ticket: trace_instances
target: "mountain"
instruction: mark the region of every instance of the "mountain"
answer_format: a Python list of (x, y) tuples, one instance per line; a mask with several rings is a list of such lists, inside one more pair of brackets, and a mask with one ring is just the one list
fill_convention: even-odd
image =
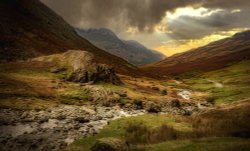
[(157, 71), (158, 75), (166, 75), (170, 74), (174, 75), (191, 71), (208, 71), (222, 68), (227, 66), (235, 62), (240, 61), (244, 59), (250, 59), (250, 31), (246, 31), (244, 32), (238, 33), (231, 37), (214, 42), (202, 47), (195, 49), (169, 57), (162, 61), (152, 64), (143, 67), (143, 69), (149, 72), (153, 72)]
[(110, 54), (98, 48), (93, 45), (87, 40), (81, 37), (75, 32), (74, 28), (64, 21), (62, 17), (59, 16), (45, 5), (38, 0), (0, 0), (0, 19), (1, 17), (0, 28), (1, 35), (0, 38), (0, 60), (14, 61), (20, 59), (25, 59), (39, 56), (44, 55), (48, 55), (56, 53), (62, 53), (68, 50), (81, 50), (90, 52), (94, 54), (95, 60), (99, 63), (107, 64), (113, 66), (119, 73), (128, 74), (137, 74), (138, 69), (132, 65), (120, 58)]
[(135, 65), (143, 65), (159, 61), (165, 58), (166, 57), (162, 54), (156, 51), (147, 48), (141, 44), (135, 41), (130, 40), (128, 41), (123, 40), (118, 38), (118, 36), (110, 30), (105, 28), (95, 29), (81, 29), (77, 28), (76, 30), (79, 35), (85, 38), (91, 42), (91, 43), (100, 48), (110, 53), (122, 58)]

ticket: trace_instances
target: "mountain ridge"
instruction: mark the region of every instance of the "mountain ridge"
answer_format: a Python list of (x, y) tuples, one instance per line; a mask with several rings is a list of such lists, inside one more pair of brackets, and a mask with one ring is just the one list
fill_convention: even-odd
[(4, 0), (0, 2), (0, 16), (2, 20), (0, 27), (1, 35), (0, 60), (4, 60), (13, 61), (21, 59), (26, 59), (43, 55), (50, 55), (50, 54), (66, 52), (68, 50), (82, 50), (90, 52), (95, 55), (95, 59), (98, 63), (102, 63), (113, 66), (119, 73), (124, 74), (130, 74), (139, 75), (138, 69), (124, 60), (120, 58), (110, 54), (98, 48), (93, 45), (87, 40), (77, 35), (73, 28), (61, 17), (54, 12), (50, 9), (44, 4), (38, 0)]
[(79, 35), (88, 40), (96, 46), (100, 48), (105, 50), (105, 51), (115, 55), (122, 58), (135, 65), (143, 65), (155, 62), (162, 60), (165, 56), (159, 52), (147, 48), (138, 42), (134, 40), (125, 40), (121, 39), (113, 32), (109, 29), (105, 28), (93, 29), (95, 28), (84, 29), (76, 28), (76, 31)]
[(174, 55), (156, 63), (141, 67), (148, 72), (151, 70), (153, 70), (150, 72), (158, 70), (161, 75), (165, 75), (169, 74), (174, 75), (183, 73), (195, 70), (198, 71), (209, 71), (221, 68), (228, 66), (228, 64), (246, 59), (250, 59), (250, 31), (246, 31), (235, 34), (234, 36), (217, 41), (211, 43), (207, 45), (181, 53)]

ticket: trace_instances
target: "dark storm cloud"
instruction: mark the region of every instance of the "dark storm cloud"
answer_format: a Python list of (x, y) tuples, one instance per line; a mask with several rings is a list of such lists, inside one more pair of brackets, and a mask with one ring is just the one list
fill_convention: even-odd
[(223, 8), (228, 9), (243, 8), (249, 8), (250, 4), (250, 1), (248, 0), (201, 0), (203, 4), (204, 7), (213, 8)]
[(200, 0), (177, 0), (173, 1), (163, 0), (70, 0), (41, 0), (46, 4), (57, 12), (61, 15), (70, 23), (75, 26), (79, 26), (83, 25), (91, 27), (100, 27), (111, 26), (119, 28), (119, 26), (124, 29), (124, 26), (131, 26), (139, 28), (139, 30), (150, 29), (156, 24), (160, 22), (166, 11), (171, 11), (177, 8), (193, 4)]
[[(166, 23), (169, 27), (169, 28), (173, 33), (171, 36), (178, 39), (184, 39), (201, 38), (204, 36), (220, 30), (239, 27), (244, 27), (249, 25), (248, 19), (246, 18), (250, 8), (250, 0), (42, 0), (46, 4), (62, 16), (71, 24), (74, 26), (83, 27), (89, 27), (93, 28), (104, 27), (110, 28), (117, 32), (126, 31), (129, 26), (136, 27), (141, 31), (151, 31), (156, 24), (160, 22), (165, 15), (165, 11), (173, 11), (177, 8), (188, 6), (199, 7), (205, 7), (211, 9), (220, 8), (226, 10), (212, 15), (213, 16), (201, 17), (182, 16), (174, 21)], [(241, 9), (242, 12), (233, 14), (229, 12), (234, 9)]]
[(202, 38), (207, 35), (221, 31), (226, 31), (230, 30), (234, 28), (249, 28), (250, 26), (250, 20), (248, 19), (250, 12), (250, 10), (243, 10), (240, 12), (236, 12), (232, 13), (232, 11), (226, 10), (212, 14), (211, 16), (201, 17), (185, 16), (181, 16), (172, 21), (168, 23), (168, 28), (172, 33), (168, 35), (175, 39), (197, 39)]

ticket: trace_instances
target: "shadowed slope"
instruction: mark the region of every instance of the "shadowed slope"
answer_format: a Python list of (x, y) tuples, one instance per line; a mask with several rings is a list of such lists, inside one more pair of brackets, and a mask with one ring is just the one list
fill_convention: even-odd
[(24, 59), (38, 56), (42, 55), (46, 55), (56, 53), (64, 52), (70, 49), (76, 49), (81, 50), (88, 51), (94, 54), (97, 62), (103, 63), (114, 66), (118, 72), (123, 73), (135, 74), (137, 69), (137, 68), (131, 65), (122, 59), (109, 54), (102, 50), (94, 46), (86, 40), (78, 36), (72, 27), (67, 23), (59, 16), (39, 1), (37, 0), (2, 0), (0, 3), (0, 16), (1, 20), (0, 29), (1, 34), (0, 41), (1, 46), (0, 49), (0, 60), (9, 60)]

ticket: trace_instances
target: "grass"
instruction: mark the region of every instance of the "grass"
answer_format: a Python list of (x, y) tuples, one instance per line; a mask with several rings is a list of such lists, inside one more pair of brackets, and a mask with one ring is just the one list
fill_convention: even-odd
[(3, 108), (21, 109), (22, 110), (37, 110), (48, 109), (46, 108), (56, 106), (59, 104), (56, 102), (54, 102), (47, 99), (41, 99), (32, 97), (26, 98), (21, 98), (12, 97), (5, 99), (1, 99), (0, 102), (0, 107)]
[(235, 137), (250, 138), (250, 124), (249, 126), (250, 114), (249, 110), (250, 104), (250, 99), (242, 101), (241, 101), (217, 108), (211, 109), (201, 113), (197, 116), (193, 116), (192, 120), (193, 126), (194, 129), (197, 135), (197, 136), (208, 137), (214, 136), (217, 137), (225, 137), (223, 136), (231, 137)]
[[(189, 85), (190, 85), (192, 89), (208, 93), (209, 96), (214, 98), (217, 105), (224, 103), (229, 103), (240, 100), (250, 97), (250, 66), (250, 62), (249, 60), (247, 61), (243, 61), (226, 68), (201, 74), (198, 76), (184, 79), (184, 82)], [(216, 82), (220, 83), (224, 86), (222, 87), (216, 87), (215, 83), (214, 82)]]
[(204, 138), (206, 139), (192, 140), (174, 141), (170, 141), (158, 144), (153, 145), (143, 146), (139, 147), (139, 149), (135, 149), (134, 151), (180, 151), (249, 151), (250, 149), (250, 141), (246, 139), (234, 138)]
[[(102, 130), (99, 134), (85, 138), (80, 139), (76, 141), (67, 147), (64, 151), (90, 151), (90, 149), (94, 144), (97, 139), (110, 137), (123, 139), (128, 141), (131, 145), (131, 151), (236, 151), (248, 151), (250, 148), (250, 143), (249, 139), (234, 138), (229, 136), (227, 137), (214, 137), (210, 136), (206, 138), (194, 137), (187, 137), (182, 139), (176, 138), (175, 139), (176, 133), (170, 133), (177, 130), (183, 132), (193, 132), (192, 124), (187, 122), (182, 122), (186, 120), (178, 119), (181, 117), (173, 117), (165, 115), (155, 115), (147, 114), (135, 117), (124, 118), (112, 121)], [(154, 140), (149, 142), (143, 140), (149, 138), (145, 137), (145, 132), (151, 132), (151, 135), (156, 136)], [(135, 136), (129, 135), (130, 132), (138, 132)], [(168, 131), (163, 125), (168, 124)], [(160, 136), (157, 134), (164, 134), (164, 138)], [(132, 136), (133, 141), (131, 144), (131, 138), (127, 136)], [(172, 136), (170, 135), (175, 134)]]
[(126, 88), (124, 86), (120, 86), (114, 85), (110, 83), (101, 82), (97, 82), (97, 83), (94, 84), (97, 85), (98, 85), (108, 89), (115, 90), (113, 91), (119, 90), (123, 90)]
[(123, 118), (109, 122), (111, 123), (105, 127), (99, 134), (78, 140), (73, 143), (69, 145), (66, 151), (90, 151), (90, 149), (93, 145), (97, 139), (109, 137), (121, 138), (125, 139), (126, 133), (127, 128), (129, 124), (134, 123), (143, 123), (148, 129), (152, 129), (167, 123), (168, 124), (172, 126), (176, 129), (184, 131), (189, 131), (192, 129), (190, 124), (183, 122), (177, 122), (174, 117), (170, 117), (165, 115), (153, 115), (148, 114), (144, 115), (134, 117), (124, 118)]
[[(88, 103), (87, 99), (89, 95), (83, 90), (82, 90), (79, 84), (68, 82), (60, 82), (60, 79), (65, 75), (62, 73), (52, 73), (46, 70), (49, 70), (47, 69), (32, 70), (24, 68), (20, 69), (12, 67), (13, 68), (8, 69), (5, 67), (0, 70), (0, 93), (1, 97), (0, 102), (0, 107), (7, 107), (25, 109), (32, 108), (32, 104), (31, 107), (25, 105), (25, 103), (29, 102), (36, 106), (35, 101), (26, 101), (29, 100), (45, 100), (40, 102), (40, 106), (45, 106), (50, 102), (67, 104), (72, 105), (82, 105)], [(0, 67), (4, 66), (0, 64)]]
[(18, 70), (13, 72), (11, 71), (2, 73), (0, 73), (4, 75), (15, 76), (19, 75), (33, 77), (41, 77), (45, 78), (58, 79), (63, 79), (61, 78), (65, 77), (65, 75), (61, 73), (52, 73), (48, 71), (32, 71), (27, 69), (27, 70), (25, 69), (21, 69), (23, 70)]
[(71, 85), (64, 89), (59, 91), (57, 95), (57, 97), (60, 101), (61, 103), (71, 105), (82, 105), (88, 102), (88, 93), (79, 87), (79, 85), (75, 84), (71, 84)]

